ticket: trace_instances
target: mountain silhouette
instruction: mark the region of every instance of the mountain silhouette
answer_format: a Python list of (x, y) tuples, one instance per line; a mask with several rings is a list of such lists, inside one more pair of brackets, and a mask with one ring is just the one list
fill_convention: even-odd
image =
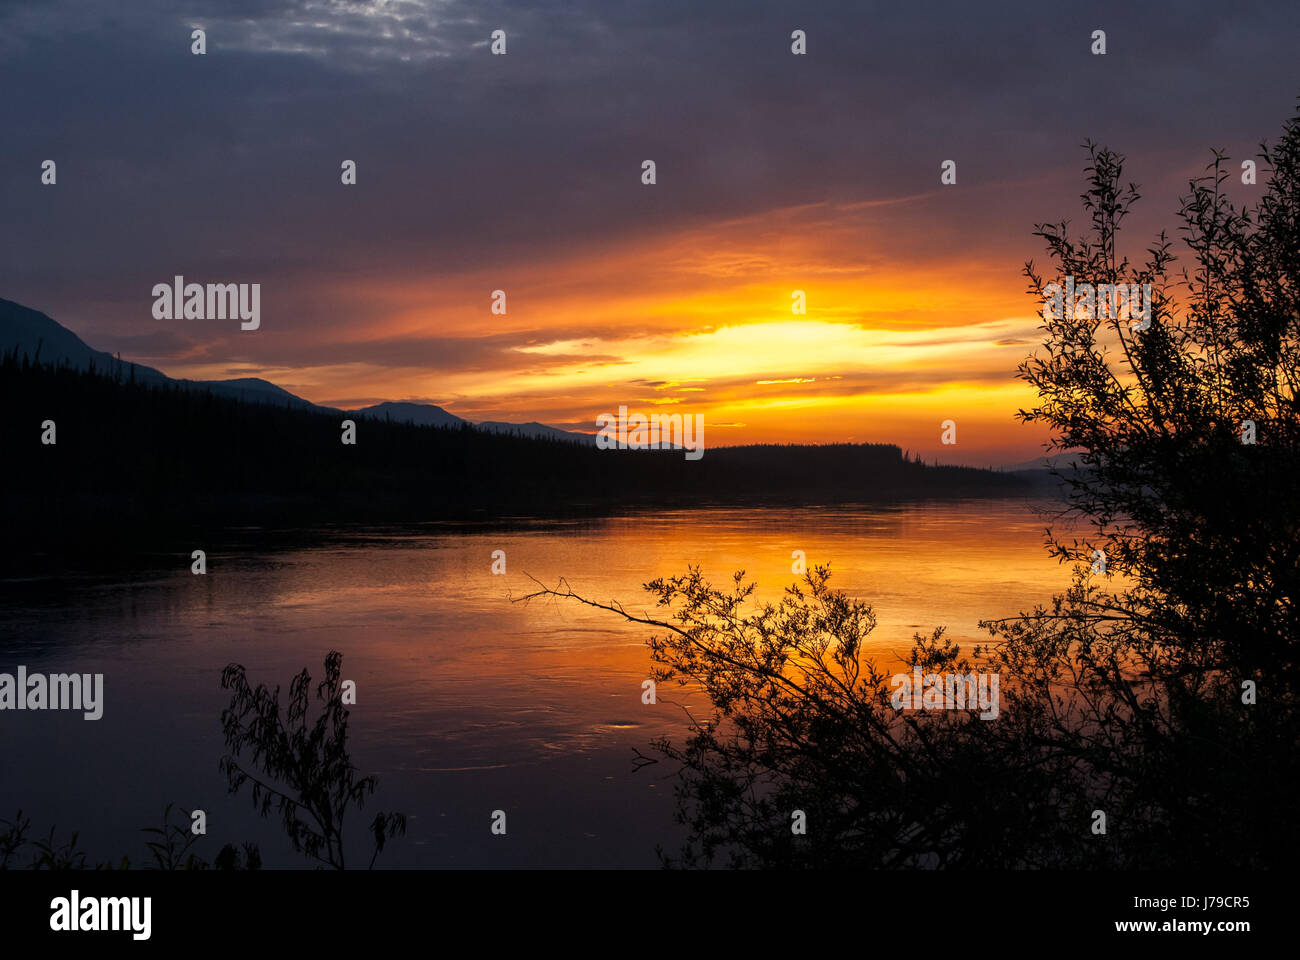
[(0, 499), (0, 525), (7, 539), (49, 552), (54, 543), (76, 551), (90, 534), (123, 550), (156, 550), (158, 544), (244, 526), (307, 529), (341, 523), (499, 522), (510, 517), (581, 517), (634, 509), (736, 504), (810, 505), (961, 496), (1025, 496), (1037, 493), (1024, 476), (953, 466), (924, 466), (893, 444), (761, 445), (710, 448), (702, 459), (690, 460), (679, 450), (600, 450), (594, 442), (537, 423), (472, 425), (431, 404), (378, 404), (354, 415), (314, 405), (264, 380), (183, 381), (95, 350), (43, 314), (0, 300), (0, 449), (6, 450), (6, 496)]
[(88, 369), (92, 366), (110, 376), (120, 374), (128, 379), (133, 371), (137, 382), (164, 382), (169, 379), (161, 371), (139, 364), (122, 361), (110, 354), (91, 348), (75, 334), (45, 314), (0, 297), (0, 351), (8, 352), (17, 349), (19, 358), (26, 355), (34, 361), (64, 363), (77, 369)]
[(469, 422), (435, 405), (406, 402), (383, 402), (378, 404), (352, 411), (357, 414), (378, 419), (383, 419), (423, 426), (454, 427)]
[(269, 381), (259, 378), (241, 378), (222, 380), (194, 380), (170, 377), (155, 368), (125, 360), (106, 352), (93, 349), (74, 333), (45, 314), (12, 301), (0, 298), (0, 353), (15, 352), (17, 357), (84, 370), (94, 369), (108, 376), (150, 385), (170, 385), (227, 396), (244, 402), (352, 415), (423, 426), (456, 427), (467, 425), (492, 433), (594, 444), (594, 435), (565, 431), (534, 422), (519, 424), (495, 421), (477, 423), (463, 419), (435, 405), (406, 402), (385, 402), (354, 410), (345, 411), (312, 403)]
[(477, 429), (505, 435), (547, 439), (556, 439), (595, 445), (596, 435), (562, 430), (533, 421), (521, 424), (496, 421), (481, 421), (473, 424)]
[(17, 357), (84, 370), (92, 368), (109, 376), (154, 385), (168, 384), (207, 391), (251, 403), (273, 403), (300, 409), (331, 410), (303, 399), (268, 381), (258, 378), (241, 378), (226, 380), (194, 380), (169, 377), (155, 368), (122, 359), (109, 353), (91, 348), (75, 334), (45, 314), (12, 301), (0, 298), (0, 352), (16, 352)]

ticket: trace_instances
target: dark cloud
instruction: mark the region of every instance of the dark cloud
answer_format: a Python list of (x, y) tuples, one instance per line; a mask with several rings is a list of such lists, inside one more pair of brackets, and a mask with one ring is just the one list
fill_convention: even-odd
[[(812, 203), (863, 204), (864, 225), (888, 233), (895, 253), (941, 269), (945, 260), (984, 250), (1034, 250), (1030, 224), (1064, 214), (1077, 190), (1081, 140), (1088, 135), (1128, 151), (1137, 180), (1175, 190), (1215, 145), (1246, 156), (1261, 137), (1275, 135), (1300, 89), (1294, 55), (1300, 9), (1292, 0), (1224, 5), (1203, 0), (1143, 11), (1119, 1), (1066, 10), (1036, 1), (1002, 5), (731, 2), (610, 3), (594, 0), (392, 3), (144, 0), (129, 4), (12, 2), (0, 9), (0, 125), (6, 141), (0, 160), (0, 293), (128, 340), (152, 335), (143, 290), (175, 273), (263, 283), (286, 303), (311, 304), (322, 284), (375, 275), (431, 277), (520, 265), (773, 209)], [(453, 357), (471, 365), (510, 354), (490, 337), (463, 344), (431, 338), (357, 347), (376, 362)], [(958, 187), (935, 189), (942, 159), (959, 161)], [(508, 32), (509, 54), (492, 58), (484, 44), (497, 26)], [(39, 163), (50, 157), (60, 164), (57, 188), (39, 185)], [(808, 32), (809, 56), (791, 57), (788, 36), (795, 26)], [(1162, 223), (1177, 204), (1149, 188), (1150, 205)], [(208, 29), (208, 55), (188, 53), (194, 24)], [(638, 183), (643, 159), (656, 159), (659, 183), (652, 189)], [(360, 165), (355, 189), (338, 184), (343, 158)], [(1107, 30), (1109, 54), (1088, 54), (1090, 32)], [(289, 324), (318, 325), (324, 306), (301, 309)]]
[[(520, 348), (572, 338), (562, 334), (523, 332), (477, 337), (398, 337), (339, 343), (331, 342), (304, 343), (291, 337), (280, 337), (259, 343), (258, 362), (269, 366), (282, 365), (307, 366), (334, 364), (370, 364), (394, 368), (418, 368), (432, 372), (445, 371), (539, 370), (550, 367), (571, 367), (575, 362), (593, 364), (622, 363), (622, 357), (592, 353), (524, 351)], [(207, 343), (187, 355), (187, 361), (197, 363), (225, 356), (238, 349), (239, 336)]]

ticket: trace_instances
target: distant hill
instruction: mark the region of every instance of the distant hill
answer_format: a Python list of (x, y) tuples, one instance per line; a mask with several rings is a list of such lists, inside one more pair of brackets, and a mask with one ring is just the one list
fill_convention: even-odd
[(349, 412), (359, 415), (387, 421), (423, 426), (446, 427), (471, 426), (478, 430), (502, 435), (535, 438), (552, 439), (591, 444), (595, 444), (595, 435), (566, 431), (533, 421), (521, 424), (497, 421), (468, 421), (453, 414), (436, 405), (405, 402), (384, 402)]
[(1044, 455), (1028, 460), (1010, 464), (1001, 465), (998, 469), (1008, 472), (1022, 472), (1026, 471), (1059, 469), (1068, 468), (1073, 460), (1077, 460), (1080, 454), (1062, 453), (1057, 453), (1049, 456)]
[(382, 403), (351, 411), (356, 414), (377, 419), (423, 426), (448, 427), (459, 426), (468, 422), (435, 405), (404, 402), (382, 402)]
[(493, 421), (483, 421), (473, 424), (478, 429), (500, 434), (534, 438), (553, 439), (584, 443), (594, 445), (596, 440), (596, 435), (561, 430), (534, 421), (522, 424)]
[(307, 401), (268, 381), (258, 378), (243, 378), (209, 381), (170, 378), (157, 369), (122, 359), (90, 347), (75, 334), (44, 314), (0, 297), (0, 353), (15, 353), (19, 359), (26, 357), (33, 362), (64, 364), (78, 370), (95, 370), (110, 377), (150, 385), (174, 384), (183, 388), (203, 390), (249, 403), (273, 403), (299, 409), (331, 410)]
[(11, 301), (0, 298), (0, 353), (16, 351), (19, 358), (26, 356), (34, 362), (59, 364), (65, 362), (73, 368), (83, 370), (93, 368), (110, 376), (120, 375), (126, 380), (133, 374), (138, 382), (162, 382), (168, 379), (162, 372), (150, 367), (121, 360), (108, 353), (92, 349), (74, 333), (44, 314)]
[[(315, 404), (263, 379), (195, 380), (172, 378), (153, 368), (121, 359), (90, 347), (75, 334), (45, 314), (12, 301), (0, 298), (0, 353), (16, 352), (18, 359), (26, 357), (33, 362), (64, 364), (78, 370), (96, 370), (110, 377), (156, 385), (171, 384), (184, 388), (204, 391), (250, 403), (272, 404), (295, 409), (340, 412), (334, 408)], [(566, 440), (573, 442), (594, 443), (594, 435), (567, 432), (535, 422), (517, 424), (493, 421), (475, 424), (434, 405), (405, 402), (385, 402), (347, 412), (359, 416), (420, 426), (457, 427), (468, 424), (492, 433)]]
[(321, 411), (338, 412), (331, 408), (317, 405), (295, 395), (273, 383), (260, 378), (241, 378), (232, 380), (211, 381), (179, 379), (170, 382), (191, 389), (205, 390), (248, 403), (271, 403), (296, 409), (307, 409)]

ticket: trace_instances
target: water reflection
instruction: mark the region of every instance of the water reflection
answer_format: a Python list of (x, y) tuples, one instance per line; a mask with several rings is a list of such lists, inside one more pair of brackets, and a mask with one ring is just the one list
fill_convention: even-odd
[[(345, 677), (357, 683), (351, 753), (363, 772), (381, 777), (381, 807), (409, 814), (407, 836), (383, 856), (389, 866), (654, 865), (654, 845), (674, 840), (670, 772), (661, 764), (634, 770), (635, 753), (661, 734), (679, 735), (684, 717), (674, 704), (642, 705), (640, 685), (648, 671), (644, 629), (574, 604), (508, 602), (535, 587), (528, 574), (552, 585), (562, 576), (587, 597), (651, 610), (641, 584), (698, 563), (716, 581), (743, 567), (770, 598), (791, 582), (792, 551), (833, 564), (835, 586), (873, 602), (879, 620), (871, 651), (887, 658), (907, 651), (912, 633), (942, 624), (961, 642), (983, 639), (976, 622), (1046, 601), (1069, 577), (1042, 549), (1042, 521), (1024, 501), (971, 501), (893, 507), (673, 511), (575, 523), (522, 523), (509, 529), (321, 530), (304, 545), (264, 531), (242, 531), (209, 548), (207, 576), (190, 575), (188, 554), (161, 558), (156, 566), (125, 579), (85, 576), (6, 580), (0, 588), (0, 668), (105, 673), (105, 717), (93, 723), (63, 715), (10, 712), (0, 718), (0, 811), (23, 807), (38, 823), (80, 830), (91, 855), (106, 858), (138, 846), (139, 831), (166, 801), (207, 810), (213, 845), (258, 839), (267, 867), (303, 865), (269, 826), (227, 793), (217, 766), (223, 747), (218, 718), (226, 702), (218, 680), (226, 663), (241, 662), (256, 679), (281, 683), (334, 648), (345, 653)], [(510, 811), (508, 836), (489, 834), (490, 812)], [(506, 552), (506, 574), (491, 574), (493, 550)], [(690, 706), (690, 694), (673, 690), (661, 697)]]

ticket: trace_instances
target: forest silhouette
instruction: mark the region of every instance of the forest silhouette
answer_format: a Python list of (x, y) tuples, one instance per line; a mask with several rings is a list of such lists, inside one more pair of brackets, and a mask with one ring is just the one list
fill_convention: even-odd
[[(688, 506), (702, 504), (855, 502), (895, 498), (1025, 495), (1034, 488), (1023, 476), (967, 467), (925, 465), (891, 444), (761, 445), (708, 449), (701, 460), (687, 461), (680, 450), (606, 450), (556, 439), (503, 435), (469, 427), (443, 428), (355, 416), (356, 445), (341, 443), (343, 415), (236, 399), (169, 383), (134, 383), (127, 374), (43, 364), (14, 350), (0, 359), (0, 403), (6, 411), (0, 430), (7, 463), (4, 527), (12, 534), (39, 541), (108, 528), (130, 540), (177, 530), (265, 522), (420, 522), (436, 520), (598, 514), (639, 506)], [(41, 424), (54, 421), (56, 444), (43, 444)]]

